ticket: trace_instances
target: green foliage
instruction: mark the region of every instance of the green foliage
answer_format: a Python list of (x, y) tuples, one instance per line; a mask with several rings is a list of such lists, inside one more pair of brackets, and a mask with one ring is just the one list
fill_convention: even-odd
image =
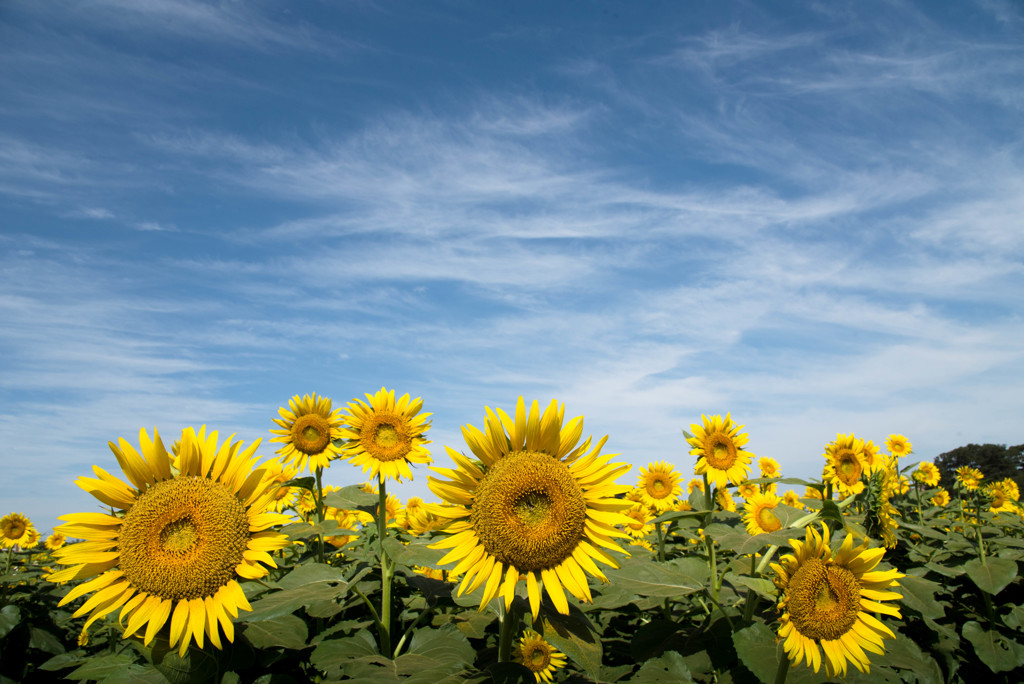
[(977, 445), (972, 443), (940, 454), (934, 461), (940, 472), (941, 478), (940, 483), (953, 483), (956, 469), (963, 466), (969, 466), (981, 470), (988, 482), (1009, 478), (1013, 479), (1021, 490), (1024, 490), (1024, 444), (1013, 446), (990, 444)]

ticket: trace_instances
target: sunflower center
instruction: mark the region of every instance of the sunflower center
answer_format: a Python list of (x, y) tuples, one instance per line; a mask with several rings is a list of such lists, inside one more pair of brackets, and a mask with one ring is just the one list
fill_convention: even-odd
[(9, 539), (20, 539), (24, 534), (27, 527), (19, 521), (13, 521), (4, 526), (3, 533)]
[(405, 458), (411, 451), (413, 447), (413, 435), (410, 431), (408, 423), (399, 416), (389, 413), (382, 412), (369, 415), (360, 432), (360, 444), (365, 452), (379, 461), (391, 461)]
[(156, 483), (140, 495), (123, 520), (119, 540), (120, 566), (131, 585), (142, 592), (170, 600), (202, 598), (213, 594), (232, 579), (250, 538), (248, 517), (244, 506), (225, 484), (205, 478), (181, 477)]
[(705, 440), (705, 458), (709, 466), (721, 470), (727, 470), (733, 467), (736, 461), (737, 455), (737, 449), (731, 437), (723, 432), (716, 432), (707, 436)]
[(653, 495), (661, 497), (665, 496), (666, 486), (663, 480), (659, 478), (653, 481), (651, 485)]
[(330, 425), (324, 417), (316, 413), (309, 413), (298, 417), (292, 427), (292, 444), (296, 450), (308, 455), (320, 454), (326, 449), (330, 442)]
[(837, 466), (836, 470), (838, 478), (845, 484), (849, 486), (853, 485), (860, 479), (862, 472), (862, 467), (855, 454), (851, 450), (843, 449), (836, 455)]
[(491, 467), (478, 486), (471, 513), (473, 527), (485, 550), (498, 560), (527, 572), (553, 567), (570, 555), (584, 535), (587, 506), (581, 490), (568, 466), (546, 453), (533, 451), (519, 451), (508, 454)]
[(531, 648), (524, 659), (524, 663), (528, 669), (534, 672), (539, 672), (547, 668), (550, 662), (550, 653), (541, 645), (536, 645)]
[(760, 528), (767, 532), (773, 532), (781, 528), (781, 522), (770, 507), (764, 506), (757, 513), (757, 520)]
[(835, 640), (850, 631), (856, 621), (860, 607), (860, 585), (855, 575), (846, 568), (817, 559), (810, 559), (803, 564), (793, 576), (786, 591), (788, 612), (800, 634), (816, 640)]

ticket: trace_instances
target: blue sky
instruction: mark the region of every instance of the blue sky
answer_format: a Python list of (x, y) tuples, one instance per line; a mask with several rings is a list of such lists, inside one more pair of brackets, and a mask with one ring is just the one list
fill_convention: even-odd
[[(787, 475), (818, 474), (823, 446), (842, 431), (881, 443), (893, 431), (909, 436), (921, 461), (967, 442), (1021, 443), (1024, 402), (1024, 149), (1024, 13), (1015, 1), (750, 3), (200, 2), (192, 0), (12, 1), (0, 5), (0, 457), (5, 476), (0, 512), (24, 511), (46, 532), (60, 514), (92, 509), (95, 501), (72, 483), (94, 464), (117, 469), (106, 443), (156, 425), (169, 443), (188, 424), (265, 440), (260, 453), (272, 457), (271, 419), (292, 395), (316, 392), (343, 403), (384, 386), (424, 398), (435, 460), (445, 466), (444, 444), (464, 450), (459, 426), (482, 423), (485, 405), (510, 409), (518, 396), (565, 402), (567, 416), (586, 415), (585, 434), (609, 435), (608, 449), (639, 467), (657, 459), (692, 469), (681, 431), (703, 414), (726, 413), (747, 426), (753, 453), (778, 459)], [(338, 463), (325, 478), (335, 485), (359, 481), (358, 471)], [(426, 470), (398, 493), (426, 494)]]

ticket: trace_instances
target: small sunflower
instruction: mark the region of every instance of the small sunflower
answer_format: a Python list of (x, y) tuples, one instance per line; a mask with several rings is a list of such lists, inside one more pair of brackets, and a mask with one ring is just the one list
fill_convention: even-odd
[(221, 648), (220, 631), (232, 642), (238, 609), (251, 610), (237, 578), (260, 578), (269, 573), (265, 565), (277, 567), (269, 553), (287, 546), (287, 537), (269, 528), (287, 520), (287, 516), (267, 511), (274, 499), (272, 484), (262, 469), (253, 470), (259, 441), (242, 450), (242, 442), (227, 440), (218, 448), (218, 433), (186, 429), (181, 436), (177, 471), (157, 432), (151, 440), (145, 430), (140, 431), (141, 456), (124, 438), (109, 445), (131, 485), (94, 465), (95, 478), (79, 478), (75, 483), (120, 514), (76, 513), (60, 517), (66, 522), (54, 531), (86, 540), (54, 551), (58, 564), (70, 566), (49, 576), (56, 583), (93, 578), (74, 587), (59, 603), (63, 605), (91, 592), (95, 592), (74, 614), (74, 618), (89, 614), (83, 633), (94, 621), (120, 608), (120, 621), (128, 620), (123, 636), (130, 637), (145, 626), (144, 642), (147, 646), (166, 623), (170, 625), (170, 646), (180, 644), (179, 653), (183, 656), (193, 638), (201, 649), (206, 636), (215, 647)]
[(984, 475), (977, 469), (969, 466), (963, 466), (956, 469), (956, 477), (961, 486), (970, 491), (978, 489), (981, 480), (984, 479)]
[(22, 545), (27, 538), (29, 531), (34, 529), (30, 519), (22, 514), (13, 512), (0, 519), (0, 548), (11, 548)]
[(800, 509), (804, 508), (799, 496), (794, 490), (787, 490), (782, 498), (782, 503), (787, 506)]
[(939, 488), (938, 492), (930, 498), (933, 505), (940, 507), (943, 507), (949, 504), (950, 500), (949, 492), (943, 488)]
[(638, 504), (627, 510), (624, 514), (632, 520), (625, 526), (625, 531), (634, 538), (642, 538), (653, 532), (653, 524), (650, 523), (651, 517), (649, 507), (643, 504)]
[(698, 478), (693, 478), (688, 482), (687, 487), (687, 496), (691, 495), (695, 489), (696, 490), (703, 492), (703, 483), (702, 479)]
[(65, 545), (66, 539), (64, 535), (56, 532), (48, 536), (44, 543), (45, 548), (49, 550), (54, 551)]
[(745, 502), (743, 520), (750, 535), (754, 535), (773, 532), (782, 528), (782, 523), (773, 510), (783, 501), (774, 494), (765, 494), (757, 493)]
[(565, 656), (559, 652), (538, 633), (531, 630), (525, 630), (518, 647), (513, 654), (514, 660), (522, 664), (533, 673), (537, 682), (553, 682), (553, 675), (557, 670), (565, 667), (567, 661)]
[(394, 390), (389, 391), (383, 387), (374, 395), (366, 394), (368, 403), (356, 398), (348, 404), (348, 413), (341, 418), (346, 422), (340, 434), (347, 440), (345, 453), (352, 456), (352, 464), (360, 467), (373, 478), (413, 479), (410, 464), (428, 464), (432, 462), (426, 444), (430, 443), (422, 436), (431, 426), (427, 419), (433, 414), (420, 412), (423, 404), (421, 397), (411, 401), (407, 393), (396, 401)]
[(718, 505), (723, 511), (734, 512), (737, 510), (735, 502), (730, 491), (725, 488), (715, 490), (715, 500)]
[(691, 424), (690, 428), (694, 434), (686, 439), (692, 447), (689, 454), (700, 456), (695, 468), (696, 474), (706, 476), (719, 487), (725, 487), (730, 481), (736, 485), (746, 479), (750, 470), (749, 465), (755, 455), (741, 448), (749, 442), (748, 434), (739, 432), (743, 426), (734, 423), (728, 413), (723, 421), (720, 415), (709, 417), (702, 415), (703, 425)]
[(936, 487), (939, 483), (941, 475), (938, 467), (932, 463), (926, 462), (921, 462), (913, 474), (913, 479), (929, 487)]
[(775, 583), (781, 593), (778, 608), (782, 614), (778, 634), (791, 661), (796, 665), (804, 661), (818, 673), (824, 652), (828, 676), (845, 676), (848, 662), (862, 672), (869, 672), (870, 662), (865, 650), (880, 655), (884, 654), (883, 638), (895, 638), (895, 634), (872, 614), (883, 613), (897, 618), (901, 617), (899, 606), (886, 602), (903, 597), (893, 589), (898, 589), (897, 580), (904, 575), (895, 570), (874, 571), (884, 553), (884, 548), (869, 549), (865, 546), (853, 547), (853, 535), (848, 535), (834, 556), (830, 548), (828, 528), (823, 526), (823, 535), (808, 526), (805, 540), (789, 540), (794, 551), (770, 566), (777, 574)]
[(737, 487), (737, 494), (747, 501), (754, 496), (761, 492), (758, 485), (745, 482)]
[(680, 474), (667, 462), (649, 463), (647, 470), (641, 467), (638, 479), (637, 488), (640, 492), (644, 503), (659, 512), (663, 512), (673, 507), (675, 497), (681, 493)]
[(327, 468), (330, 461), (342, 455), (341, 449), (332, 443), (341, 437), (341, 426), (340, 409), (332, 409), (331, 399), (314, 395), (294, 396), (289, 403), (289, 409), (279, 408), (280, 418), (272, 419), (281, 429), (270, 429), (275, 436), (269, 441), (285, 443), (277, 452), (281, 455), (281, 459), (301, 471), (315, 472), (317, 468)]
[(277, 460), (265, 462), (261, 467), (267, 471), (268, 476), (278, 485), (275, 489), (275, 499), (269, 510), (276, 512), (284, 512), (288, 507), (293, 507), (297, 504), (296, 497), (302, 488), (291, 486), (283, 486), (283, 484), (296, 478), (300, 471), (299, 466), (282, 462)]
[(879, 454), (879, 447), (875, 445), (872, 440), (863, 440), (863, 460), (865, 464), (865, 474), (869, 475), (876, 470), (883, 466), (882, 458)]
[(780, 477), (781, 473), (780, 464), (774, 459), (770, 457), (761, 457), (758, 462), (759, 468), (761, 473), (761, 477), (771, 478)]
[(990, 499), (990, 511), (994, 513), (1005, 512), (1014, 512), (1016, 509), (1015, 502), (1019, 500), (1019, 490), (1015, 482), (1008, 477), (1003, 480), (989, 484), (986, 488), (986, 492)]
[(898, 458), (906, 456), (912, 452), (912, 444), (906, 437), (900, 434), (891, 434), (886, 440), (886, 446), (890, 454)]
[(867, 467), (864, 457), (864, 447), (863, 442), (852, 434), (838, 434), (836, 440), (826, 445), (825, 453), (826, 463), (823, 473), (823, 477), (826, 482), (831, 482), (839, 493), (844, 496), (861, 493), (864, 489), (863, 477), (867, 471)]
[(429, 478), (430, 489), (443, 500), (455, 504), (450, 508), (435, 507), (435, 511), (454, 520), (444, 531), (451, 535), (430, 547), (452, 549), (437, 565), (458, 562), (453, 572), (466, 573), (458, 591), (459, 595), (484, 585), (481, 609), (500, 593), (509, 607), (521, 575), (525, 575), (531, 609), (535, 619), (541, 602), (541, 584), (559, 612), (569, 614), (565, 590), (584, 602), (591, 602), (587, 574), (608, 581), (594, 561), (613, 567), (619, 566), (606, 550), (626, 553), (612, 539), (630, 537), (616, 528), (633, 522), (622, 513), (633, 503), (619, 497), (630, 490), (630, 485), (615, 485), (615, 479), (630, 468), (629, 464), (609, 463), (612, 457), (599, 455), (607, 436), (591, 448), (590, 437), (577, 446), (582, 434), (583, 418), (578, 416), (563, 427), (564, 407), (553, 400), (542, 415), (536, 400), (528, 412), (520, 396), (513, 416), (488, 408), (484, 432), (468, 424), (462, 430), (468, 446), (479, 462), (447, 447), (456, 469), (431, 468), (448, 479)]
[(804, 498), (816, 499), (819, 500), (823, 499), (823, 496), (819, 488), (809, 486), (805, 488)]
[(32, 549), (38, 546), (40, 538), (39, 534), (35, 527), (29, 527), (20, 545), (23, 550)]

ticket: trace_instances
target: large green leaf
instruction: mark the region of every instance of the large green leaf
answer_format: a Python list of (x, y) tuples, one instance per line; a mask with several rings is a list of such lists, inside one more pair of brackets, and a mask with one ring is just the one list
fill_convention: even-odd
[(907, 575), (899, 580), (900, 590), (903, 604), (929, 618), (936, 619), (943, 617), (945, 613), (943, 606), (935, 599), (935, 592), (942, 590), (942, 586), (935, 582), (911, 575)]
[(608, 579), (621, 589), (640, 596), (667, 598), (674, 598), (694, 593), (703, 590), (709, 580), (709, 572), (706, 563), (700, 559), (687, 557), (673, 560), (666, 563), (655, 563), (628, 558), (623, 561), (620, 569), (607, 571)]
[(16, 605), (8, 605), (0, 609), (0, 638), (4, 637), (17, 626), (21, 619), (20, 610)]
[(349, 510), (361, 508), (375, 508), (379, 502), (379, 495), (370, 493), (363, 491), (359, 485), (350, 485), (325, 495), (324, 499), (324, 503), (328, 506), (336, 508)]
[(475, 650), (466, 637), (453, 625), (446, 625), (439, 628), (421, 628), (414, 632), (411, 639), (407, 655), (418, 655), (435, 661), (440, 664), (467, 667), (472, 664), (475, 657)]
[(93, 657), (71, 673), (66, 675), (67, 679), (79, 681), (86, 680), (94, 680), (101, 681), (110, 675), (116, 674), (126, 668), (135, 664), (133, 660), (129, 655), (119, 654)]
[(583, 614), (575, 610), (568, 616), (561, 616), (548, 611), (541, 622), (545, 639), (567, 656), (593, 680), (597, 680), (600, 676), (602, 656), (602, 645), (600, 637)]
[(292, 615), (282, 615), (277, 617), (250, 623), (245, 627), (245, 636), (256, 648), (266, 648), (281, 647), (289, 649), (301, 649), (306, 646), (307, 630), (305, 622), (296, 616)]
[(733, 634), (733, 644), (740, 661), (762, 682), (773, 682), (778, 666), (780, 657), (776, 641), (776, 634), (763, 623), (755, 622), (754, 624), (739, 630)]
[(310, 656), (311, 663), (320, 670), (329, 673), (340, 671), (346, 662), (358, 658), (377, 655), (378, 651), (376, 641), (368, 630), (363, 630), (350, 637), (323, 641), (315, 648)]
[[(334, 602), (347, 594), (351, 585), (370, 572), (370, 568), (364, 568), (348, 581), (342, 579), (344, 575), (340, 569), (321, 564), (311, 563), (299, 566), (276, 584), (283, 589), (266, 594), (260, 599), (252, 603), (252, 611), (243, 615), (238, 619), (249, 623), (272, 619), (292, 613), (299, 608), (317, 605), (319, 609), (324, 602)], [(323, 615), (324, 610), (316, 610), (316, 614)]]
[(406, 544), (393, 537), (388, 537), (383, 542), (386, 553), (396, 564), (411, 568), (415, 566), (436, 567), (438, 561), (445, 555), (446, 551), (438, 549), (430, 549), (428, 545), (432, 542), (428, 540), (419, 540)]
[(994, 672), (1006, 672), (1024, 666), (1024, 647), (993, 630), (987, 630), (976, 621), (968, 621), (964, 626), (962, 631), (964, 638), (971, 642), (979, 658)]
[(645, 684), (651, 682), (670, 682), (683, 684), (694, 681), (682, 655), (671, 650), (658, 658), (646, 661), (635, 675), (626, 681), (638, 684)]
[(738, 555), (743, 555), (755, 553), (765, 547), (773, 545), (782, 546), (789, 546), (789, 540), (803, 538), (803, 530), (785, 528), (769, 533), (754, 535), (750, 535), (743, 529), (715, 523), (705, 529), (705, 534), (719, 543), (722, 548), (733, 552)]
[(984, 560), (972, 559), (963, 565), (965, 571), (972, 581), (981, 589), (989, 594), (996, 595), (1010, 583), (1017, 575), (1017, 565), (1015, 561), (999, 558), (989, 557)]
[[(896, 638), (885, 642), (885, 652), (884, 661), (891, 667), (912, 671), (920, 684), (943, 684), (944, 676), (937, 662), (930, 656), (924, 653), (915, 642), (902, 634), (896, 632)], [(880, 656), (878, 660), (884, 660)]]

